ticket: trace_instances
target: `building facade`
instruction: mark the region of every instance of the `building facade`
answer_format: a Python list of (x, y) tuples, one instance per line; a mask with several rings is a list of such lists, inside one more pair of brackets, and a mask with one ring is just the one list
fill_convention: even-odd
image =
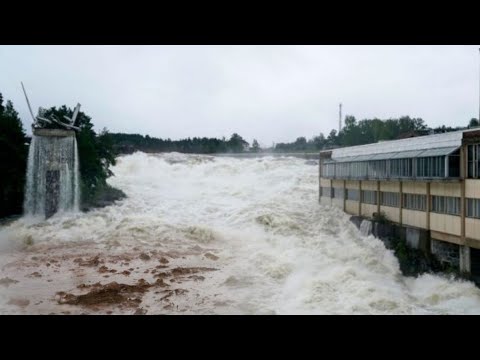
[(413, 230), (418, 229), (429, 231), (430, 251), (441, 259), (465, 272), (472, 273), (480, 272), (476, 265), (480, 262), (480, 129), (466, 130), (404, 139), (323, 151), (320, 152), (319, 173), (319, 198), (321, 204), (339, 207), (349, 214), (370, 218), (382, 213), (391, 221)]

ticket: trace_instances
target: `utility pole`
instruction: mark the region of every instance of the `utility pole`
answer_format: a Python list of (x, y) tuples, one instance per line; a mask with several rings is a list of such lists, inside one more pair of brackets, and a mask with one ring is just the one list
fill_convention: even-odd
[[(478, 120), (480, 126), (480, 55), (479, 57), (479, 115)], [(480, 47), (479, 49), (479, 55), (480, 53)]]
[[(339, 129), (338, 133), (340, 133), (342, 126), (342, 103), (340, 103), (339, 106)], [(480, 49), (479, 50), (480, 52)]]

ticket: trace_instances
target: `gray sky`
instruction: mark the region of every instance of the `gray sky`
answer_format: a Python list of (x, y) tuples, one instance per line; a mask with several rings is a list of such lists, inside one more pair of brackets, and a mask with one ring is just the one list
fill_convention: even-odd
[(354, 115), (357, 119), (398, 117), (404, 115), (423, 118), (429, 126), (448, 125), (466, 125), (471, 117), (479, 117), (479, 46), (199, 46), (0, 46), (0, 91), (6, 99), (12, 100), (26, 127), (30, 129), (31, 120), (20, 84), (23, 80), (35, 112), (40, 107), (82, 104), (82, 110), (91, 116), (97, 130), (106, 127), (112, 132), (140, 133), (158, 137), (175, 139), (198, 136), (228, 137), (235, 131), (250, 142), (255, 138), (263, 145), (294, 140), (301, 135), (309, 138), (322, 132), (327, 136), (332, 128), (338, 129), (338, 103), (344, 103), (344, 115)]

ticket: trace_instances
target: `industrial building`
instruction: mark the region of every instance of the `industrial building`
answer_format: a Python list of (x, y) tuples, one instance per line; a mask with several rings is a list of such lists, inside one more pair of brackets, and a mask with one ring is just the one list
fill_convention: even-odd
[(447, 262), (464, 272), (477, 276), (480, 272), (477, 264), (480, 264), (480, 128), (437, 134), (322, 151), (320, 152), (319, 173), (319, 187), (320, 203), (339, 207), (349, 214), (372, 218), (377, 214), (384, 214), (388, 220), (407, 228), (409, 234), (426, 234), (428, 250), (443, 262)]

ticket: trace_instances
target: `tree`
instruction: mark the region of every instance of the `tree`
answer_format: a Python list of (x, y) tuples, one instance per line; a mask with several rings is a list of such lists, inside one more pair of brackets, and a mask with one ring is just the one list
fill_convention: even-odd
[(294, 150), (306, 150), (307, 146), (307, 141), (305, 137), (298, 137), (295, 142), (294, 145)]
[(348, 129), (352, 128), (356, 126), (356, 120), (354, 116), (348, 115), (345, 118), (344, 122), (345, 124), (345, 128)]
[(327, 138), (327, 144), (329, 147), (333, 147), (337, 145), (337, 131), (334, 129), (333, 128)]
[(472, 118), (469, 123), (468, 128), (472, 128), (480, 126), (479, 125), (479, 120), (475, 118)]
[(313, 143), (315, 150), (320, 150), (324, 148), (326, 141), (325, 137), (323, 133), (320, 133), (320, 135), (313, 138)]
[(4, 107), (3, 102), (3, 98), (0, 93), (0, 194), (0, 217), (22, 213), (27, 159), (27, 148), (26, 144), (27, 140), (21, 121), (11, 101), (8, 101)]
[(256, 153), (259, 152), (260, 148), (257, 140), (255, 138), (252, 143), (252, 146), (251, 151)]
[(249, 143), (245, 141), (241, 136), (236, 133), (233, 133), (228, 143), (228, 151), (240, 153), (238, 152), (243, 152), (246, 147), (248, 148)]
[(3, 102), (3, 96), (0, 92), (0, 116), (1, 116), (5, 108), (4, 109)]

